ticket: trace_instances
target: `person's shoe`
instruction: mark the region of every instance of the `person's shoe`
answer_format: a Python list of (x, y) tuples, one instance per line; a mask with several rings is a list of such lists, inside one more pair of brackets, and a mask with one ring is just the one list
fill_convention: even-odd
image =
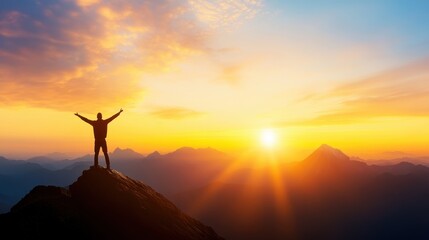
[(99, 168), (99, 165), (94, 165), (89, 168), (91, 169), (95, 169)]

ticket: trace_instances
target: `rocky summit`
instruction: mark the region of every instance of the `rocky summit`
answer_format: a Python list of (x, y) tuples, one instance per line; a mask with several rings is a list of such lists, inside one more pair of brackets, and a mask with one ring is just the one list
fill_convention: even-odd
[(90, 239), (177, 239), (189, 240), (198, 239), (216, 240), (221, 238), (213, 229), (190, 217), (182, 212), (172, 203), (162, 195), (143, 183), (132, 179), (114, 170), (109, 171), (103, 168), (93, 168), (86, 171), (68, 188), (49, 186), (37, 186), (29, 193), (6, 214), (0, 215), (0, 223), (3, 233), (15, 238), (35, 238)]

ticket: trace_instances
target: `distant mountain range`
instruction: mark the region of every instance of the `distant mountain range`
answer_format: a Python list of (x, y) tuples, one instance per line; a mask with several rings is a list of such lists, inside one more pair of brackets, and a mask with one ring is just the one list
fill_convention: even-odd
[[(156, 152), (143, 156), (130, 150), (115, 150), (112, 154), (112, 167), (135, 179), (143, 182), (168, 197), (180, 208), (191, 216), (213, 227), (219, 234), (227, 239), (429, 239), (429, 188), (429, 168), (423, 165), (407, 162), (400, 162), (388, 165), (374, 165), (348, 156), (341, 151), (326, 145), (322, 145), (304, 160), (280, 165), (276, 168), (254, 169), (245, 166), (237, 167), (233, 157), (211, 148), (197, 149), (185, 147), (167, 154)], [(45, 165), (31, 161), (14, 161), (0, 158), (0, 196), (9, 199), (8, 204), (14, 204), (36, 185), (49, 185), (66, 186), (70, 184), (86, 169), (92, 164), (92, 156), (88, 155), (81, 158), (70, 160), (59, 169), (49, 168)], [(0, 207), (5, 209), (3, 201), (0, 200)], [(104, 162), (101, 154), (100, 163)]]
[[(212, 179), (228, 164), (229, 156), (221, 152), (210, 148), (202, 149), (196, 149), (185, 147), (164, 155), (153, 153), (146, 157), (130, 149), (116, 149), (110, 155), (112, 162), (112, 167), (121, 171), (132, 177), (145, 182), (149, 184), (159, 191), (165, 194), (170, 194), (204, 185)], [(49, 185), (66, 186), (72, 183), (81, 173), (84, 169), (88, 169), (93, 163), (93, 155), (86, 155), (79, 158), (68, 160), (53, 160), (47, 157), (39, 156), (26, 161), (22, 160), (10, 160), (0, 156), (0, 196), (4, 196), (0, 199), (0, 213), (6, 211), (36, 185)], [(104, 156), (101, 154), (99, 158), (100, 164), (104, 164)], [(199, 171), (195, 172), (196, 167)]]
[(353, 160), (339, 150), (326, 145), (323, 145), (303, 161), (292, 163), (269, 174), (249, 174), (237, 183), (216, 182), (195, 190), (184, 192), (172, 197), (173, 201), (186, 212), (212, 226), (228, 239), (429, 239), (429, 167), (407, 163), (386, 166), (370, 166), (365, 163)]
[[(89, 162), (93, 161), (93, 155), (85, 155), (85, 156), (70, 160), (66, 158), (61, 158), (61, 156), (65, 156), (65, 154), (57, 153), (53, 153), (46, 156), (38, 156), (27, 159), (26, 161), (32, 163), (36, 163), (47, 169), (52, 170), (57, 170), (62, 169), (76, 163), (83, 162)], [(140, 160), (145, 156), (136, 152), (129, 148), (125, 149), (116, 148), (113, 152), (109, 153), (109, 156), (113, 159), (121, 159), (122, 161), (135, 160)], [(100, 155), (100, 159), (104, 159), (102, 152)]]

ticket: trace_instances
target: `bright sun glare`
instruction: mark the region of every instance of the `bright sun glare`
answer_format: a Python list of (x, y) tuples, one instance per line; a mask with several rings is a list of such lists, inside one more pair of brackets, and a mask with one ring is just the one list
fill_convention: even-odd
[(264, 147), (270, 148), (274, 147), (277, 141), (277, 137), (275, 132), (271, 129), (264, 129), (261, 131), (260, 140), (261, 142)]

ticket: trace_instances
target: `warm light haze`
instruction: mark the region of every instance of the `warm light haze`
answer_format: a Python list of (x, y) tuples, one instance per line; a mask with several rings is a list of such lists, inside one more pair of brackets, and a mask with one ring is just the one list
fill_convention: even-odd
[(206, 1), (198, 0), (148, 1), (62, 0), (58, 1), (0, 1), (0, 157), (21, 158), (55, 152), (77, 156), (93, 152), (92, 128), (73, 115), (76, 111), (91, 120), (100, 111), (105, 119), (123, 108), (123, 114), (109, 125), (108, 144), (110, 152), (116, 147), (131, 148), (145, 155), (156, 150), (164, 153), (186, 146), (198, 148), (210, 147), (232, 154), (270, 150), (287, 160), (300, 160), (323, 143), (335, 146), (352, 156), (368, 158), (382, 158), (393, 152), (419, 156), (428, 155), (429, 125), (429, 28), (428, 1), (283, 1), (261, 0)]

